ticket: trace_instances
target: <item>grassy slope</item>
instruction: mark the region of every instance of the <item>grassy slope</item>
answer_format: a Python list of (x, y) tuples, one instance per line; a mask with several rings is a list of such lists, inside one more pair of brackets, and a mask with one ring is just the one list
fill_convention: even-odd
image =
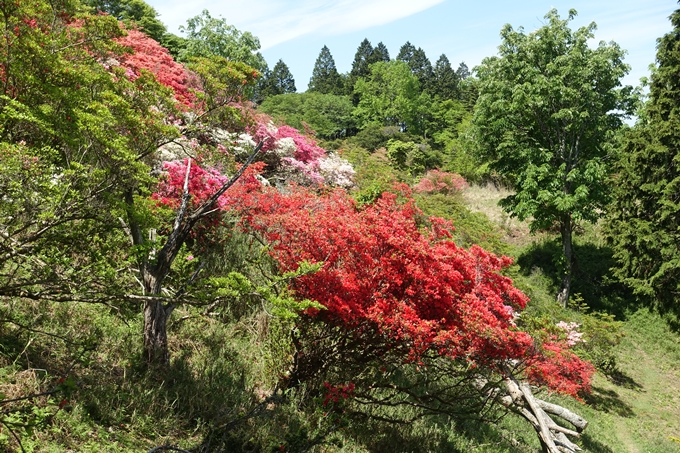
[[(606, 377), (601, 373), (596, 374), (593, 387), (593, 394), (584, 404), (560, 399), (563, 403), (586, 418), (590, 423), (580, 444), (586, 452), (601, 453), (663, 453), (680, 452), (680, 335), (669, 328), (668, 324), (661, 316), (646, 309), (633, 306), (612, 306), (616, 301), (601, 301), (599, 308), (608, 310), (624, 321), (623, 328), (625, 336), (614, 352), (620, 372), (612, 377)], [(484, 187), (472, 187), (465, 195), (467, 207), (475, 211), (484, 213), (501, 227), (505, 233), (504, 240), (524, 250), (534, 240), (540, 242), (544, 237), (533, 238), (529, 235), (526, 226), (502, 213), (495, 203), (507, 192), (488, 186)], [(529, 273), (530, 295), (545, 304), (551, 293), (551, 281), (541, 271), (535, 269)], [(590, 304), (596, 306), (598, 301)]]

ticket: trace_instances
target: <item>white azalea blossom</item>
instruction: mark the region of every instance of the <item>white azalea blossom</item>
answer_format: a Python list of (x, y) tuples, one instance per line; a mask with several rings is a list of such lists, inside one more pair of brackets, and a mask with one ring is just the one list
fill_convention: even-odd
[(352, 166), (351, 163), (334, 153), (329, 153), (327, 157), (320, 160), (320, 172), (323, 176), (327, 184), (334, 185), (340, 187), (349, 188), (354, 185), (354, 180), (355, 171)]

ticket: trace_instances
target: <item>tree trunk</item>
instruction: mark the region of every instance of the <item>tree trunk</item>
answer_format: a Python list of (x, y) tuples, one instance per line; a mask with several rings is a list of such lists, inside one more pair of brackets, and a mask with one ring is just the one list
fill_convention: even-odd
[(563, 255), (564, 262), (563, 265), (561, 286), (557, 298), (562, 307), (566, 308), (571, 294), (572, 267), (573, 259), (572, 236), (572, 224), (570, 216), (567, 214), (562, 217), (560, 224), (560, 229), (562, 241)]
[[(161, 300), (146, 301), (144, 305), (143, 350), (144, 356), (148, 364), (153, 365), (159, 365), (163, 366), (169, 364), (169, 354), (167, 340), (167, 321), (174, 307), (173, 305), (164, 305)], [(155, 296), (160, 295), (162, 287), (162, 278), (157, 277), (151, 270), (145, 268), (144, 283), (145, 291), (146, 295)]]

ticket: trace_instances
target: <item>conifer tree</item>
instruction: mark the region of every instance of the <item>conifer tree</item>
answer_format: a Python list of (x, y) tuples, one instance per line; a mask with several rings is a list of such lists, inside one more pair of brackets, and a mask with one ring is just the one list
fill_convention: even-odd
[(424, 91), (430, 91), (433, 81), (434, 75), (432, 65), (422, 48), (418, 48), (414, 52), (410, 62), (408, 62), (412, 72), (418, 79), (421, 86)]
[(339, 95), (343, 93), (343, 81), (341, 76), (338, 72), (333, 58), (328, 47), (324, 45), (316, 61), (313, 71), (312, 77), (309, 82), (308, 91), (312, 91), (324, 94), (334, 94)]
[(389, 52), (386, 46), (381, 42), (376, 45), (376, 46), (373, 50), (371, 57), (371, 63), (380, 62), (390, 62), (390, 57)]
[(457, 75), (460, 80), (464, 80), (468, 78), (471, 74), (469, 69), (465, 62), (461, 62), (456, 72)]
[(409, 63), (413, 57), (414, 53), (417, 49), (408, 41), (401, 47), (396, 59), (403, 62)]
[(616, 175), (613, 182), (615, 196), (610, 215), (608, 236), (618, 263), (614, 273), (629, 285), (639, 294), (651, 297), (662, 308), (680, 311), (680, 189), (680, 78), (680, 10), (676, 10), (670, 17), (674, 29), (658, 40), (656, 60), (657, 69), (651, 76), (650, 98), (636, 126), (624, 137)]
[(353, 97), (353, 103), (355, 106), (359, 104), (359, 99), (358, 95), (354, 94), (355, 83), (361, 78), (366, 78), (370, 73), (369, 67), (372, 62), (373, 47), (369, 40), (366, 37), (359, 46), (355, 55), (351, 70), (346, 82), (345, 92)]
[(280, 59), (276, 64), (271, 72), (270, 78), (271, 82), (271, 86), (273, 94), (279, 94), (296, 93), (296, 88), (294, 78), (287, 65)]
[(433, 83), (430, 88), (430, 94), (433, 96), (438, 96), (441, 100), (452, 99), (459, 99), (460, 95), (459, 86), (459, 78), (457, 74), (453, 69), (446, 55), (442, 54), (436, 62), (433, 72)]

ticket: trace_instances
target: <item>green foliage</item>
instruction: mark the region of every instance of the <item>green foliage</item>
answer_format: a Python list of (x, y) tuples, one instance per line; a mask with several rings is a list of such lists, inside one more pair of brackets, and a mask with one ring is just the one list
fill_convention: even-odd
[(620, 88), (620, 80), (630, 68), (622, 62), (624, 52), (615, 43), (603, 44), (592, 50), (587, 41), (594, 37), (595, 23), (572, 32), (568, 25), (577, 12), (571, 9), (568, 20), (561, 20), (554, 8), (545, 17), (548, 24), (527, 35), (522, 28), (516, 31), (506, 24), (501, 33), (502, 41), (498, 57), (486, 58), (477, 70), (480, 94), (476, 104), (473, 121), (475, 137), (485, 160), (512, 185), (515, 193), (500, 202), (505, 210), (521, 220), (530, 219), (530, 229), (534, 231), (556, 228), (561, 232), (563, 249), (562, 282), (557, 298), (566, 307), (570, 292), (573, 230), (582, 221), (593, 222), (600, 217), (611, 195), (606, 182), (608, 160), (612, 150), (612, 141), (623, 116), (630, 112), (632, 104), (631, 87)]
[(350, 131), (355, 128), (355, 119), (352, 114), (353, 108), (351, 100), (348, 96), (340, 96), (332, 94), (323, 94), (319, 92), (308, 91), (304, 93), (294, 93), (271, 96), (264, 100), (259, 109), (272, 116), (275, 120), (280, 121), (299, 130), (304, 130), (307, 124), (316, 134), (318, 138), (330, 140), (346, 137)]
[(398, 140), (390, 139), (387, 144), (387, 155), (394, 168), (399, 171), (405, 171), (414, 176), (423, 173), (426, 169), (434, 167), (431, 162), (428, 162), (428, 155), (424, 146), (413, 142), (406, 142)]
[(593, 37), (595, 23), (572, 32), (567, 25), (576, 13), (571, 11), (569, 20), (561, 20), (555, 9), (546, 15), (547, 25), (527, 35), (521, 28), (516, 32), (507, 24), (502, 31), (503, 42), (499, 50), (500, 56), (487, 58), (478, 69), (480, 92), (473, 122), (483, 155), (492, 160), (492, 167), (507, 178), (518, 193), (504, 200), (504, 208), (521, 219), (532, 217), (530, 224), (533, 230), (549, 229), (567, 214), (575, 224), (582, 220), (595, 221), (608, 199), (605, 159), (611, 151), (610, 143), (615, 130), (621, 123), (622, 114), (629, 111), (630, 88), (618, 89), (621, 79), (630, 69), (622, 61), (624, 53), (615, 43), (603, 44), (593, 50), (586, 42)]
[(308, 92), (317, 92), (323, 94), (342, 95), (345, 91), (344, 82), (342, 77), (338, 72), (333, 58), (328, 47), (324, 45), (316, 61), (308, 87)]
[(370, 68), (370, 76), (357, 80), (354, 90), (360, 97), (355, 113), (362, 128), (372, 123), (384, 126), (398, 126), (401, 130), (416, 135), (420, 135), (424, 132), (423, 113), (429, 108), (430, 102), (429, 96), (422, 93), (417, 77), (412, 74), (408, 64), (400, 61), (374, 63)]
[(498, 226), (493, 224), (484, 214), (470, 211), (464, 204), (461, 196), (456, 196), (440, 194), (425, 195), (417, 194), (414, 197), (418, 206), (426, 217), (433, 216), (451, 220), (455, 228), (453, 235), (456, 242), (459, 246), (467, 248), (475, 244), (496, 254), (503, 255), (510, 255), (511, 247), (502, 241), (502, 235)]
[(150, 37), (160, 43), (164, 43), (168, 34), (165, 25), (158, 18), (158, 14), (156, 10), (143, 0), (84, 0), (83, 3), (94, 8), (95, 10), (105, 12), (122, 21), (128, 26), (133, 24)]
[(608, 234), (617, 260), (616, 275), (642, 297), (646, 298), (659, 307), (680, 312), (680, 253), (677, 248), (680, 237), (680, 202), (678, 198), (680, 191), (680, 139), (678, 113), (680, 109), (680, 87), (677, 76), (680, 65), (678, 61), (680, 54), (680, 9), (670, 17), (674, 30), (661, 38), (657, 45), (657, 68), (652, 75), (650, 89), (650, 98), (638, 123), (623, 135), (615, 176), (611, 180), (615, 197), (610, 209)]
[(247, 31), (241, 32), (232, 25), (228, 25), (225, 18), (213, 18), (207, 10), (203, 10), (201, 14), (188, 19), (186, 26), (180, 26), (180, 32), (186, 35), (187, 40), (179, 56), (180, 60), (187, 61), (193, 57), (206, 57), (219, 56), (232, 61), (244, 63), (259, 70), (263, 70), (267, 64), (259, 52), (260, 46), (259, 39)]
[[(287, 286), (292, 280), (311, 273), (317, 272), (321, 267), (323, 263), (314, 263), (302, 262), (296, 271), (287, 272), (279, 276), (274, 276), (266, 286), (257, 286), (245, 276), (239, 272), (233, 271), (224, 276), (212, 277), (207, 284), (213, 287), (216, 296), (226, 300), (227, 305), (233, 307), (233, 303), (240, 303), (244, 300), (248, 300), (255, 297), (266, 304), (266, 310), (275, 316), (284, 319), (296, 319), (303, 310), (311, 308), (321, 310), (325, 308), (321, 303), (308, 300), (297, 301), (287, 290)], [(233, 313), (240, 311), (230, 307), (229, 311)]]
[(451, 66), (450, 62), (445, 54), (442, 54), (437, 61), (433, 70), (433, 82), (430, 87), (430, 94), (434, 97), (438, 97), (443, 100), (451, 100), (460, 98), (460, 79), (457, 73)]

